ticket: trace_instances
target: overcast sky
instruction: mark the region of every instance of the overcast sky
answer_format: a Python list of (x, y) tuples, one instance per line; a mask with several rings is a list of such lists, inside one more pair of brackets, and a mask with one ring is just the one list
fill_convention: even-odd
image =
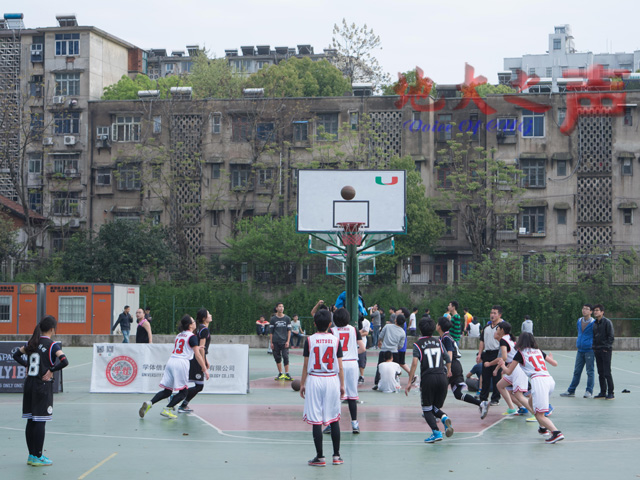
[(463, 80), (465, 61), (475, 67), (476, 75), (485, 75), (491, 83), (497, 83), (497, 72), (503, 70), (503, 57), (546, 53), (549, 35), (555, 25), (571, 24), (577, 51), (608, 52), (632, 52), (640, 49), (640, 36), (636, 34), (640, 8), (638, 1), (624, 0), (609, 4), (612, 8), (609, 12), (601, 1), (562, 2), (555, 0), (539, 0), (535, 2), (510, 2), (493, 0), (444, 2), (434, 5), (424, 0), (404, 0), (396, 3), (371, 0), (329, 0), (312, 2), (301, 0), (245, 0), (237, 3), (215, 0), (136, 0), (111, 0), (104, 2), (68, 0), (59, 4), (48, 0), (3, 1), (4, 13), (24, 13), (27, 28), (56, 26), (56, 14), (75, 13), (80, 25), (95, 26), (144, 49), (185, 50), (186, 45), (199, 44), (218, 57), (224, 56), (224, 50), (248, 45), (293, 46), (310, 43), (317, 53), (330, 46), (333, 26), (343, 20), (372, 28), (381, 38), (383, 48), (375, 54), (383, 68), (395, 79), (398, 71), (406, 71), (419, 66), (437, 83), (459, 83)]

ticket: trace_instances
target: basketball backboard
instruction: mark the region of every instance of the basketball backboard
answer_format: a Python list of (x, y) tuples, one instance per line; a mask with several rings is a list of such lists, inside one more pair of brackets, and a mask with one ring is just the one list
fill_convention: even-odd
[[(405, 211), (406, 207), (406, 171), (400, 170), (298, 170), (298, 187), (297, 232), (336, 232), (342, 230), (338, 223), (347, 222), (360, 222), (364, 224), (362, 229), (363, 233), (406, 233)], [(342, 197), (341, 191), (346, 185), (355, 188), (355, 197), (349, 200)]]

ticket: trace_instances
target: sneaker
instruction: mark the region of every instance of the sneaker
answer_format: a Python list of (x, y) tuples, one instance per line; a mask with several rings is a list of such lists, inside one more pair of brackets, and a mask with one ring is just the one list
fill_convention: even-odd
[(37, 457), (34, 456), (30, 454), (28, 457), (27, 464), (28, 465), (32, 465), (33, 459), (34, 461)]
[(519, 407), (519, 408), (515, 415), (519, 416), (523, 416), (528, 414), (528, 409), (524, 407)]
[(495, 401), (493, 399), (490, 403), (490, 406), (497, 406), (499, 405), (499, 401)]
[(377, 391), (378, 389), (378, 385), (374, 385), (372, 388), (372, 390)]
[(151, 409), (152, 405), (152, 404), (148, 402), (144, 402), (139, 410), (139, 414), (140, 418), (144, 418), (145, 414)]
[(351, 422), (352, 428), (352, 433), (355, 434), (360, 434), (359, 423), (357, 420)]
[(599, 394), (593, 397), (593, 398), (598, 399), (604, 399), (606, 398), (606, 394), (604, 393), (599, 393)]
[(267, 354), (273, 354), (273, 351), (270, 349), (268, 349), (267, 352)]
[(507, 411), (502, 414), (503, 416), (514, 415), (518, 413), (518, 410), (514, 409), (507, 409)]
[(489, 408), (489, 402), (485, 400), (480, 403), (479, 407), (481, 415), (480, 419), (484, 419), (487, 415)]
[(555, 443), (564, 439), (564, 438), (563, 434), (559, 431), (556, 431), (552, 432), (551, 436), (546, 439), (545, 440), (546, 443), (551, 444)]
[(188, 406), (184, 405), (184, 406), (182, 405), (178, 407), (178, 413), (192, 413), (194, 410)]
[(527, 417), (526, 422), (532, 423), (537, 422), (537, 420), (535, 416), (532, 416), (528, 418)]
[(417, 382), (418, 378), (417, 374), (416, 376), (415, 374), (411, 382), (412, 386), (413, 385)]
[(442, 432), (438, 431), (433, 431), (432, 435), (424, 440), (425, 443), (434, 443), (438, 441), (442, 441), (443, 437)]
[(284, 380), (285, 378), (283, 373), (279, 373), (274, 379), (275, 381)]
[(545, 413), (545, 417), (551, 416), (553, 412), (554, 409), (552, 405), (550, 403), (549, 406), (549, 410)]
[(342, 465), (344, 462), (342, 458), (338, 455), (334, 455), (332, 459), (333, 466), (334, 465)]
[(365, 382), (364, 377), (362, 376), (360, 376), (358, 380), (358, 384), (364, 384)]
[(173, 411), (173, 410), (168, 408), (164, 408), (161, 413), (161, 416), (172, 419), (176, 419), (178, 417), (177, 416)]
[(289, 381), (293, 381), (293, 379), (290, 375), (289, 373), (285, 373), (284, 376), (284, 380)]
[(609, 394), (606, 396), (606, 400), (614, 400), (615, 398), (614, 394)]
[(541, 435), (545, 435), (549, 434), (549, 430), (547, 428), (543, 427), (539, 427), (538, 429), (538, 433)]
[(323, 431), (322, 433), (325, 434), (331, 434), (331, 425), (328, 425)]
[(52, 461), (48, 458), (46, 456), (42, 455), (41, 457), (33, 457), (31, 465), (36, 467), (43, 466), (50, 466), (52, 465)]
[(586, 391), (583, 397), (584, 398), (588, 398), (586, 399), (593, 398), (593, 394), (591, 392), (587, 391)]
[(575, 393), (573, 392), (567, 391), (560, 394), (561, 397), (575, 397)]
[(454, 430), (452, 426), (452, 423), (449, 417), (445, 415), (441, 419), (445, 429), (445, 436), (448, 438), (452, 436), (454, 432)]
[(317, 456), (307, 462), (309, 466), (320, 467), (325, 467), (326, 465), (325, 457), (317, 457)]

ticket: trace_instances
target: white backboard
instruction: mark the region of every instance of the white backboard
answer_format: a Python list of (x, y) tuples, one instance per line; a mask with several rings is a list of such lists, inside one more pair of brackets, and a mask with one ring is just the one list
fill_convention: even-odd
[[(341, 230), (339, 222), (364, 222), (363, 233), (406, 233), (405, 213), (406, 209), (406, 174), (404, 170), (395, 171), (385, 170), (299, 170), (298, 175), (298, 191), (297, 228), (298, 232), (333, 232)], [(349, 201), (342, 198), (341, 191), (344, 186), (353, 186), (356, 192), (355, 197)]]

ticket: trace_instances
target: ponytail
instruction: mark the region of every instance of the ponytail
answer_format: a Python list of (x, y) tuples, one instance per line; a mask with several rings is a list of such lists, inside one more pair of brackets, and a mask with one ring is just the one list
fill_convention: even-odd
[(55, 318), (50, 315), (46, 315), (36, 326), (34, 330), (33, 334), (29, 340), (25, 349), (28, 356), (28, 354), (36, 352), (37, 350), (40, 338), (42, 336), (42, 332), (47, 332), (51, 330), (56, 328), (57, 322)]

